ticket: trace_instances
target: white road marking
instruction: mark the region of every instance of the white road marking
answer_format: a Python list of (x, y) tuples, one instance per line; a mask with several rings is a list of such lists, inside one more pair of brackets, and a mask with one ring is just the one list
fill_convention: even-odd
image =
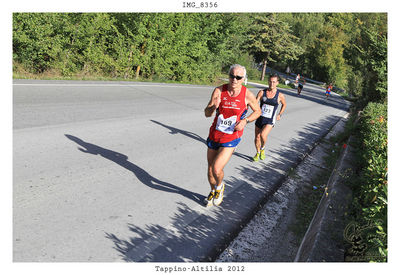
[(36, 84), (20, 83), (13, 83), (14, 86), (59, 86), (80, 87), (111, 87), (160, 87), (181, 88), (208, 88), (208, 86), (201, 87), (201, 86), (184, 85), (180, 86), (160, 85), (155, 84), (151, 85), (141, 84), (134, 85), (130, 84), (65, 84), (61, 83), (57, 84), (41, 83), (42, 84), (34, 83)]

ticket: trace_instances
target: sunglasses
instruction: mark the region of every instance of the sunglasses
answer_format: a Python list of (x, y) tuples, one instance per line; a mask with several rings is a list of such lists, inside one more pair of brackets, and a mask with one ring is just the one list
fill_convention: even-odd
[(229, 77), (233, 79), (236, 78), (238, 80), (240, 80), (245, 77), (243, 76), (236, 76), (232, 74), (229, 74)]

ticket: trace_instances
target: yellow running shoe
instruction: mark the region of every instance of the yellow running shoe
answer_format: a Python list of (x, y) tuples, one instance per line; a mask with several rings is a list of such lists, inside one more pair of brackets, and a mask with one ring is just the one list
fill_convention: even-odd
[(204, 199), (204, 204), (205, 202), (206, 207), (211, 206), (213, 204), (213, 200), (215, 193), (215, 192), (213, 189), (209, 194), (207, 198)]
[(215, 193), (213, 200), (213, 204), (216, 206), (218, 206), (222, 203), (224, 191), (225, 185), (223, 182), (223, 185), (221, 189), (220, 190), (216, 190)]
[(260, 153), (260, 160), (264, 160), (265, 158), (265, 150), (261, 150)]
[(260, 155), (258, 152), (253, 158), (254, 163), (255, 162), (259, 161), (259, 157)]

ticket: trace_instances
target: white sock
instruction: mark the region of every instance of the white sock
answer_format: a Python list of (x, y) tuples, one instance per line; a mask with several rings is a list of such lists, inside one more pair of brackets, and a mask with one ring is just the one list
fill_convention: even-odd
[(216, 190), (222, 190), (223, 184), (220, 184), (220, 185), (216, 187)]

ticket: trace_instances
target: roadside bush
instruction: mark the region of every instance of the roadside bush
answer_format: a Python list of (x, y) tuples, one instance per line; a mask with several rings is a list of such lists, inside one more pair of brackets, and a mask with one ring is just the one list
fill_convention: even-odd
[(360, 118), (358, 139), (361, 142), (359, 152), (361, 169), (359, 178), (355, 183), (353, 187), (353, 208), (355, 219), (360, 228), (360, 240), (362, 240), (364, 246), (361, 252), (367, 261), (387, 262), (387, 183), (387, 147), (388, 143), (387, 136), (387, 104), (370, 102), (364, 109)]
[(361, 73), (362, 72), (357, 71), (355, 72), (351, 71), (348, 73), (347, 86), (346, 90), (351, 92), (353, 95), (358, 97), (361, 96), (362, 92), (363, 77)]
[[(20, 73), (26, 71), (31, 74), (43, 75), (49, 72), (58, 72), (61, 76), (72, 77), (76, 75), (91, 76), (98, 76), (129, 79), (153, 79), (192, 82), (210, 82), (220, 74), (221, 68), (235, 61), (241, 54), (246, 29), (243, 24), (246, 17), (233, 14), (170, 13), (13, 13), (13, 62), (22, 65), (13, 69), (23, 68)], [(252, 60), (251, 56), (245, 54), (240, 62), (251, 64)]]

